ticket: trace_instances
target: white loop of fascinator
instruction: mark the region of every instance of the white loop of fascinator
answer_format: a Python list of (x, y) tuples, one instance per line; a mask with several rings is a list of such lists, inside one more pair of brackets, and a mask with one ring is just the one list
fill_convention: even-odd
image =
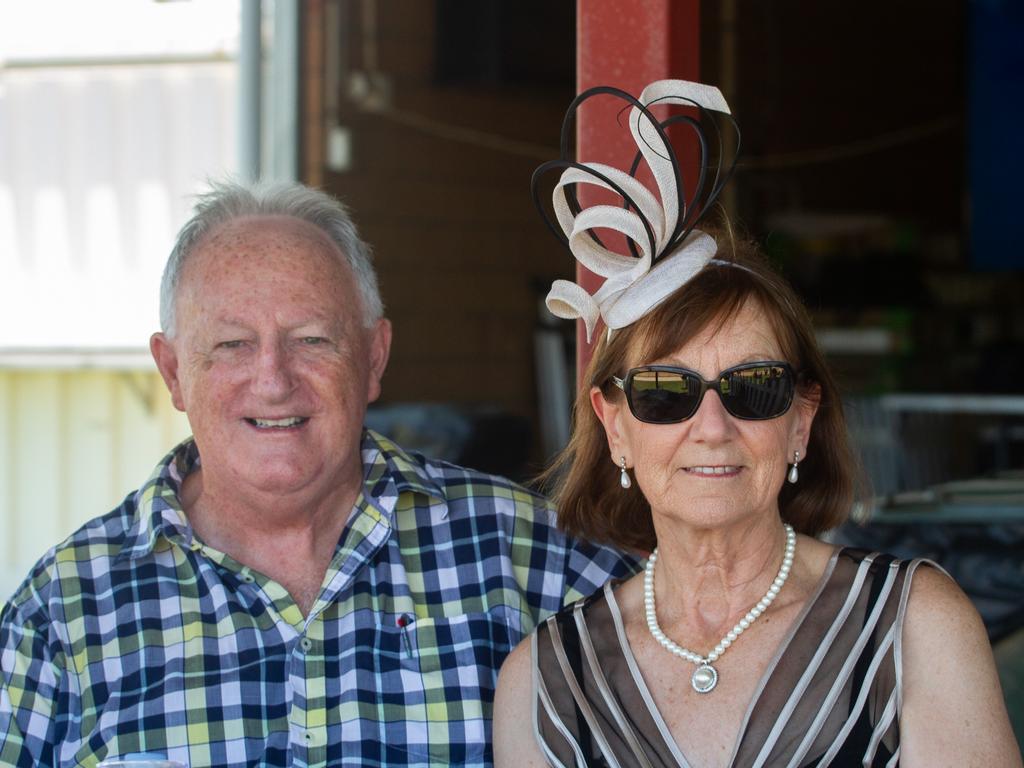
[[(606, 280), (593, 295), (569, 280), (556, 280), (545, 302), (555, 317), (583, 320), (589, 342), (600, 317), (610, 331), (630, 325), (651, 310), (701, 270), (716, 254), (715, 240), (694, 227), (715, 200), (734, 167), (734, 159), (726, 163), (722, 156), (721, 131), (715, 122), (710, 142), (703, 125), (711, 115), (725, 118), (738, 133), (727, 104), (717, 88), (681, 80), (664, 80), (650, 84), (637, 99), (618, 89), (598, 86), (583, 93), (569, 106), (562, 130), (562, 159), (543, 164), (533, 175), (533, 199), (550, 229), (563, 241), (580, 264)], [(576, 163), (568, 158), (574, 112), (584, 100), (605, 94), (619, 98), (630, 104), (629, 129), (639, 151), (629, 173), (601, 163)], [(698, 174), (691, 199), (686, 200), (680, 165), (665, 128), (678, 123), (689, 129), (696, 142), (699, 156)], [(575, 190), (579, 184), (589, 184), (611, 191), (622, 198), (622, 206), (601, 204), (582, 209)], [(539, 182), (552, 169), (563, 170), (552, 194), (552, 217), (540, 203)], [(621, 233), (629, 244), (631, 255), (619, 254), (607, 248), (595, 233), (598, 228)], [(659, 122), (648, 108), (656, 104), (680, 105), (697, 108), (699, 118), (677, 114)], [(655, 180), (657, 196), (634, 176), (643, 159)], [(719, 151), (712, 161), (711, 143)], [(714, 172), (709, 184), (708, 171)]]

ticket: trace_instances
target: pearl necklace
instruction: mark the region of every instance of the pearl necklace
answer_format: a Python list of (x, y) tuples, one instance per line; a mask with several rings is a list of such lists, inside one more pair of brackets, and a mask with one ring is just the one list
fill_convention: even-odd
[(663, 632), (657, 621), (654, 588), (654, 574), (658, 553), (657, 547), (651, 554), (646, 564), (644, 580), (644, 597), (647, 623), (652, 636), (668, 651), (698, 666), (691, 678), (692, 687), (699, 693), (708, 693), (716, 686), (719, 675), (713, 664), (731, 645), (772, 603), (786, 581), (791, 570), (795, 552), (796, 534), (791, 525), (785, 523), (786, 541), (783, 560), (779, 572), (763, 598), (724, 636), (706, 658), (678, 645)]

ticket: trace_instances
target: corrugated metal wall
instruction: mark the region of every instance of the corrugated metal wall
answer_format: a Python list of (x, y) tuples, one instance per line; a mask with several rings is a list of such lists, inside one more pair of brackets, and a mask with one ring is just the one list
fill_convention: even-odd
[(160, 458), (190, 431), (185, 416), (174, 409), (162, 381), (156, 371), (109, 371), (91, 370), (42, 371), (0, 370), (0, 605), (4, 602), (35, 562), (49, 548), (91, 518), (107, 512), (144, 481)]
[(161, 273), (178, 227), (188, 218), (195, 193), (205, 187), (205, 180), (230, 174), (235, 168), (237, 64), (227, 60), (80, 65), (1, 66), (0, 74), (0, 353), (5, 349), (114, 347), (145, 349), (148, 338), (157, 325), (157, 297)]

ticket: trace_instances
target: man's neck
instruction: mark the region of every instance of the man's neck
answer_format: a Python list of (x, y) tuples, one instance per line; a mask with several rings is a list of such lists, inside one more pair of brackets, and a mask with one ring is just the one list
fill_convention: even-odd
[(236, 489), (229, 493), (199, 470), (188, 475), (183, 482), (180, 496), (185, 516), (200, 541), (281, 584), (289, 593), (305, 614), (309, 613), (322, 584), (342, 531), (351, 514), (359, 494), (360, 485), (344, 487), (319, 498), (243, 493)]

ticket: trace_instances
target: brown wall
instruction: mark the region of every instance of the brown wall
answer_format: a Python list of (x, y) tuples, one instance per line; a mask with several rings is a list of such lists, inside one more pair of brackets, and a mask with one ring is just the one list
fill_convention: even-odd
[[(322, 172), (322, 186), (351, 206), (364, 238), (374, 247), (387, 313), (395, 326), (392, 358), (384, 384), (384, 401), (446, 401), (493, 404), (532, 418), (536, 407), (533, 352), (538, 300), (554, 278), (572, 276), (572, 259), (545, 229), (530, 199), (530, 176), (537, 165), (556, 156), (561, 117), (572, 94), (571, 50), (564, 81), (528, 85), (502, 82), (439, 85), (436, 76), (436, 2), (377, 2), (376, 35), (367, 30), (360, 3), (338, 2), (341, 30), (327, 30), (325, 48), (341, 44), (338, 123), (351, 131), (352, 163), (348, 170)], [(374, 55), (388, 92), (382, 112), (367, 108), (344, 93), (353, 75), (372, 67)], [(572, 13), (562, 15), (565, 41), (572, 46)], [(306, 104), (315, 113), (316, 94)], [(315, 44), (308, 53), (318, 56)]]

